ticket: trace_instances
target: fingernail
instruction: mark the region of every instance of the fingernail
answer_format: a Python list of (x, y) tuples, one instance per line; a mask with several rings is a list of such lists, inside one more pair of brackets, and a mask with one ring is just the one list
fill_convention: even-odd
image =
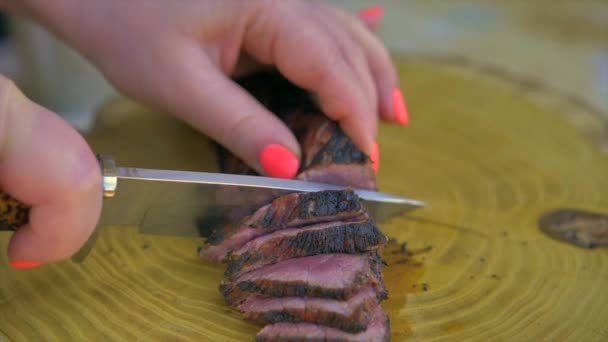
[(383, 7), (379, 6), (372, 6), (363, 9), (359, 11), (359, 15), (362, 19), (367, 20), (378, 20), (382, 18), (384, 14), (384, 10)]
[(272, 144), (265, 147), (261, 153), (260, 158), (260, 164), (268, 176), (278, 178), (285, 178), (290, 179), (295, 177), (299, 166), (299, 162), (295, 155), (289, 150), (282, 146), (276, 144)]
[(409, 116), (408, 112), (401, 90), (395, 89), (393, 92), (393, 108), (395, 116), (397, 120), (401, 125), (406, 126), (409, 122)]
[(10, 264), (13, 268), (20, 269), (30, 268), (37, 267), (42, 265), (43, 264), (39, 262), (27, 261), (11, 261)]
[(374, 171), (377, 173), (379, 168), (379, 148), (377, 142), (374, 142), (372, 147), (372, 151), (371, 152), (370, 157)]

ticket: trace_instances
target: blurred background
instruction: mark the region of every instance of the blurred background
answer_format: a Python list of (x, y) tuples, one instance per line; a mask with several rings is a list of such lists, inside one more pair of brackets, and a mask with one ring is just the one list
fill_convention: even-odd
[[(462, 62), (494, 68), (505, 74), (519, 75), (527, 80), (551, 89), (565, 97), (575, 98), (608, 119), (608, 0), (511, 1), (497, 0), (490, 1), (472, 0), (447, 1), (435, 0), (381, 0), (377, 1), (331, 0), (330, 2), (354, 11), (373, 4), (385, 7), (385, 18), (378, 34), (394, 53), (421, 58), (431, 58)], [(0, 25), (0, 72), (16, 80), (29, 96), (58, 112), (79, 129), (85, 131), (90, 128), (96, 109), (107, 98), (113, 96), (114, 92), (97, 71), (75, 53), (36, 25), (14, 18), (7, 21), (5, 16)], [(407, 80), (401, 80), (403, 87), (407, 90)]]
[(117, 94), (96, 69), (76, 52), (44, 29), (36, 24), (17, 17), (9, 17), (5, 15), (3, 19), (3, 26), (5, 30), (4, 39), (0, 39), (0, 73), (12, 78), (27, 95), (37, 102), (53, 110), (62, 116), (81, 132), (86, 132), (92, 128), (98, 108), (107, 100)]

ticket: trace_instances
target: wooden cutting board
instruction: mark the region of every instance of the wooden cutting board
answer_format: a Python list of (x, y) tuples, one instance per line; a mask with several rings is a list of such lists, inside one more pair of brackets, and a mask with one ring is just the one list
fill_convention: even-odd
[[(555, 207), (571, 207), (608, 212), (608, 159), (597, 144), (606, 138), (598, 134), (598, 119), (590, 112), (530, 84), (453, 59), (402, 59), (398, 61), (402, 83), (412, 116), (410, 128), (381, 125), (379, 139), (381, 154), (379, 185), (383, 191), (425, 200), (430, 205), (408, 217), (400, 217), (380, 226), (386, 234), (397, 240), (384, 253), (390, 265), (384, 271), (391, 298), (383, 305), (390, 314), (394, 341), (446, 338), (450, 340), (511, 341), (608, 340), (608, 248), (585, 249), (548, 238), (537, 227), (538, 216)], [(163, 340), (250, 341), (259, 327), (243, 322), (239, 314), (227, 307), (217, 289), (224, 267), (204, 262), (195, 255), (202, 240), (143, 236), (133, 227), (106, 227), (87, 261), (80, 265), (64, 262), (27, 270), (11, 270), (3, 252), (0, 256), (0, 341), (97, 340)], [(205, 139), (174, 119), (119, 100), (102, 109), (96, 129), (87, 137), (96, 151), (113, 153), (121, 165), (206, 171), (217, 170), (210, 145)], [(10, 235), (1, 234), (0, 247), (4, 251)], [(401, 253), (404, 241), (410, 253)]]

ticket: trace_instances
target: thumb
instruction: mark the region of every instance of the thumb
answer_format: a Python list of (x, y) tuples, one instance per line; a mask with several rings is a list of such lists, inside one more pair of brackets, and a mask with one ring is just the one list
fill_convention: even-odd
[(29, 223), (19, 228), (13, 235), (9, 244), (9, 259), (14, 267), (32, 266), (44, 263), (56, 261), (70, 256), (80, 248), (91, 234), (100, 215), (102, 198), (100, 169), (94, 155), (80, 135), (57, 115), (29, 101), (12, 82), (0, 75), (0, 187), (18, 200), (31, 206)]
[(172, 108), (175, 115), (218, 142), (258, 172), (272, 177), (285, 178), (294, 178), (299, 168), (300, 149), (297, 140), (284, 123), (260, 104), (256, 99), (237, 84), (227, 77), (202, 54), (194, 53), (189, 56), (185, 53), (180, 56), (180, 64), (174, 66), (171, 71), (163, 74), (172, 75), (175, 88), (180, 90), (179, 94), (165, 92), (160, 96), (166, 108)]

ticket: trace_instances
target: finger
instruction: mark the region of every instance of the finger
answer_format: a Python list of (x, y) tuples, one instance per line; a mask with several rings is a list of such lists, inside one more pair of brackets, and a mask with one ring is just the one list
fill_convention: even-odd
[(201, 50), (186, 45), (181, 52), (179, 63), (175, 63), (167, 70), (162, 71), (162, 75), (171, 75), (170, 79), (164, 81), (172, 86), (158, 93), (168, 108), (172, 108), (176, 115), (197, 129), (206, 134), (229, 150), (261, 174), (283, 178), (294, 178), (299, 167), (300, 148), (293, 134), (277, 117), (266, 109), (253, 97), (226, 76), (214, 65), (207, 58)]
[(384, 9), (380, 6), (372, 6), (361, 9), (358, 13), (358, 16), (363, 22), (366, 27), (372, 31), (376, 31), (380, 24), (384, 15)]
[[(379, 92), (378, 94), (380, 107), (379, 110), (381, 118), (387, 121), (396, 121), (404, 125), (407, 125), (409, 118), (408, 112), (400, 90), (396, 88), (391, 91), (391, 96), (388, 96), (390, 88), (385, 85), (390, 83), (381, 80), (377, 80)], [(384, 16), (384, 9), (379, 6), (373, 6), (362, 9), (358, 12), (358, 16), (364, 25), (373, 32), (375, 32), (379, 26)], [(373, 56), (368, 58), (372, 61), (376, 60), (380, 61), (373, 64), (383, 64), (382, 59), (386, 64), (386, 55), (374, 58)], [(378, 69), (378, 67), (373, 67), (374, 71)], [(393, 72), (395, 72), (393, 67)]]
[[(322, 109), (330, 119), (336, 120), (359, 148), (369, 155), (376, 135), (376, 116), (370, 113), (370, 101), (364, 88), (360, 83), (357, 76), (345, 61), (339, 48), (318, 21), (310, 18), (316, 18), (316, 7), (306, 2), (288, 2), (289, 8), (282, 2), (272, 2), (274, 6), (266, 7), (256, 12), (244, 39), (244, 47), (252, 56), (263, 63), (275, 65), (284, 76), (295, 84), (317, 95)], [(302, 6), (296, 9), (291, 6)]]
[(380, 115), (383, 120), (397, 122), (403, 125), (407, 125), (409, 118), (404, 100), (401, 91), (398, 87), (398, 79), (395, 66), (386, 47), (370, 31), (365, 28), (357, 18), (348, 13), (338, 9), (334, 9), (336, 15), (340, 23), (349, 30), (354, 40), (361, 45), (365, 54), (376, 85)]
[(9, 258), (14, 266), (47, 263), (63, 259), (73, 254), (83, 245), (94, 229), (100, 214), (102, 197), (100, 168), (93, 153), (79, 134), (57, 115), (31, 102), (8, 80), (0, 76), (0, 187), (20, 201), (32, 206), (29, 223), (19, 228), (12, 237), (9, 246)]
[(350, 67), (357, 78), (359, 84), (365, 92), (370, 106), (369, 111), (369, 115), (377, 116), (377, 110), (378, 106), (376, 86), (374, 78), (370, 70), (366, 56), (361, 46), (355, 42), (351, 34), (347, 31), (338, 23), (334, 19), (330, 11), (320, 11), (324, 14), (319, 18), (320, 22), (319, 25), (323, 26), (333, 40), (335, 46), (339, 47), (344, 59)]

